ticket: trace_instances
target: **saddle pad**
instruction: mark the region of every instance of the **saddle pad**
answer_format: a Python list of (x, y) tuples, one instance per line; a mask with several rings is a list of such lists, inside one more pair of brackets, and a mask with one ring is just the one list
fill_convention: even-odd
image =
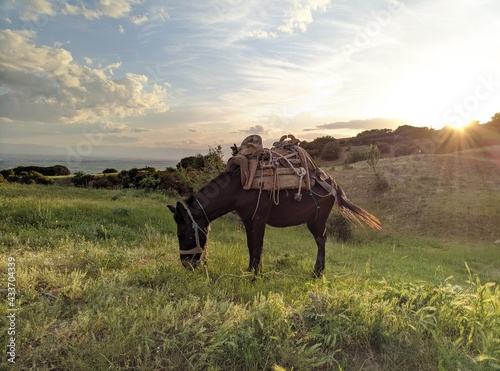
[[(299, 189), (299, 185), (300, 177), (295, 174), (281, 174), (276, 179), (275, 175), (266, 175), (261, 173), (263, 172), (258, 171), (255, 176), (253, 180), (250, 189), (259, 189), (269, 191), (277, 190), (294, 189)], [(304, 177), (302, 179), (300, 188), (305, 190), (307, 185)], [(315, 184), (315, 180), (311, 178), (311, 187)], [(294, 170), (292, 169), (277, 169), (280, 170)]]

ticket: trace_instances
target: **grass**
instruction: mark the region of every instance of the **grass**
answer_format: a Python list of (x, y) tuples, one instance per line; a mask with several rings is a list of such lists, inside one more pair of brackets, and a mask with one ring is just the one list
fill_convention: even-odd
[[(231, 213), (214, 222), (210, 236), (209, 277), (202, 268), (190, 273), (179, 262), (175, 225), (165, 205), (173, 201), (160, 194), (128, 190), (113, 191), (30, 185), (0, 184), (0, 271), (7, 272), (7, 256), (16, 257), (16, 362), (11, 369), (64, 370), (108, 369), (161, 370), (169, 369), (240, 370), (492, 370), (500, 367), (500, 343), (497, 336), (500, 325), (500, 303), (498, 247), (488, 241), (492, 235), (476, 241), (477, 227), (471, 218), (471, 230), (456, 238), (442, 238), (443, 228), (436, 222), (425, 225), (425, 235), (403, 228), (397, 233), (393, 219), (383, 233), (374, 234), (357, 231), (352, 243), (327, 242), (327, 271), (321, 280), (311, 276), (317, 250), (307, 229), (301, 226), (285, 229), (267, 228), (262, 275), (255, 278), (243, 271), (248, 265), (245, 235), (239, 221)], [(415, 223), (416, 218), (410, 202), (400, 195), (404, 192), (394, 189), (371, 203), (385, 219), (396, 216), (403, 223)], [(497, 194), (485, 192), (470, 197), (485, 199), (483, 208), (469, 202), (463, 207), (484, 216), (477, 224), (496, 217), (498, 210), (490, 204)], [(436, 192), (429, 195), (422, 213), (447, 212), (437, 206), (443, 201), (459, 203), (450, 195)], [(421, 184), (438, 186), (440, 180), (429, 174), (416, 184), (405, 178), (409, 196), (413, 197)], [(2, 344), (9, 342), (6, 331), (1, 331)], [(0, 304), (3, 311), (7, 312), (7, 299)], [(393, 205), (408, 206), (409, 210), (401, 210)], [(389, 194), (401, 199), (392, 201)]]

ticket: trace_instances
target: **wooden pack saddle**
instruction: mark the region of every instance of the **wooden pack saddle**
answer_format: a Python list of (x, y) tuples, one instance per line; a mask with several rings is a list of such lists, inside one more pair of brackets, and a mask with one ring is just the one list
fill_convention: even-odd
[(239, 147), (235, 144), (232, 148), (233, 155), (228, 161), (226, 170), (230, 171), (236, 166), (240, 166), (242, 188), (246, 190), (257, 189), (275, 192), (281, 190), (291, 189), (296, 190), (295, 199), (300, 202), (302, 189), (311, 190), (316, 181), (330, 189), (325, 181), (331, 178), (316, 165), (308, 153), (299, 146), (300, 141), (290, 134), (283, 137), (269, 149), (263, 148), (262, 139), (259, 135), (248, 136)]

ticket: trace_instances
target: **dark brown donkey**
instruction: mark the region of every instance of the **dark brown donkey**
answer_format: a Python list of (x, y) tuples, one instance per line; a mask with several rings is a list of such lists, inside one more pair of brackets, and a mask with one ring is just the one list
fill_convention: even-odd
[(380, 224), (377, 218), (348, 200), (341, 188), (329, 178), (327, 182), (331, 187), (331, 191), (327, 192), (317, 181), (311, 190), (303, 190), (301, 201), (294, 200), (294, 192), (282, 190), (274, 197), (270, 197), (269, 191), (247, 190), (242, 189), (239, 167), (230, 172), (223, 172), (182, 203), (178, 201), (176, 206), (167, 205), (174, 215), (177, 226), (177, 232), (179, 241), (181, 262), (186, 267), (195, 267), (204, 259), (210, 223), (221, 216), (233, 211), (238, 214), (245, 226), (250, 259), (249, 264), (249, 271), (253, 270), (257, 275), (261, 270), (261, 257), (266, 224), (276, 227), (287, 227), (305, 223), (315, 239), (318, 248), (318, 252), (314, 270), (315, 276), (320, 276), (325, 264), (326, 221), (336, 200), (345, 217), (363, 221), (374, 229), (380, 229)]

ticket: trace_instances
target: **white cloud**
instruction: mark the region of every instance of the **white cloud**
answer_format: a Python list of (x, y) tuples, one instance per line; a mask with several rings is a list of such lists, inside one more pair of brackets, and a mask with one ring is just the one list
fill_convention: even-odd
[(27, 0), (24, 5), (24, 11), (21, 13), (20, 18), (25, 21), (37, 21), (42, 16), (52, 16), (56, 14), (56, 10), (50, 0)]
[(313, 22), (313, 17), (312, 12), (315, 11), (325, 12), (332, 1), (328, 0), (309, 0), (304, 3), (299, 1), (295, 1), (293, 10), (289, 11), (286, 19), (281, 26), (278, 27), (278, 30), (282, 32), (292, 34), (296, 28), (302, 32), (307, 31), (309, 24)]
[(90, 66), (91, 65), (93, 64), (93, 59), (91, 58), (85, 57), (83, 58), (85, 63)]
[(267, 130), (261, 125), (256, 125), (251, 127), (247, 130), (243, 130), (239, 131), (242, 133), (251, 134), (263, 134), (267, 133)]
[[(36, 34), (31, 31), (16, 31), (8, 30), (0, 30), (0, 41), (3, 51), (0, 57), (0, 83), (6, 92), (0, 96), (0, 110), (3, 116), (14, 120), (21, 119), (39, 122), (47, 121), (60, 122), (93, 122), (107, 118), (126, 117), (142, 115), (149, 111), (164, 112), (168, 110), (167, 101), (167, 85), (152, 84), (145, 75), (127, 73), (122, 79), (112, 79), (112, 71), (121, 67), (121, 62), (108, 65), (103, 68), (93, 68), (76, 63), (69, 51), (62, 49), (35, 45), (34, 41)], [(90, 59), (84, 61), (89, 64)]]
[(112, 18), (121, 18), (125, 17), (130, 13), (132, 9), (132, 5), (141, 3), (141, 0), (101, 0), (97, 6), (97, 7), (102, 15), (111, 17)]
[(123, 26), (121, 25), (119, 25), (118, 30), (119, 33), (124, 33), (125, 32)]
[[(95, 20), (104, 17), (108, 17), (117, 19), (129, 17), (134, 5), (142, 4), (142, 0), (100, 0), (93, 8), (88, 6), (83, 2), (76, 2), (76, 4), (51, 0), (28, 0), (22, 6), (21, 19), (27, 21), (35, 21), (44, 16), (55, 16), (59, 12), (64, 15), (81, 16), (88, 20)], [(142, 19), (146, 16), (129, 18), (133, 23), (138, 22), (145, 23), (147, 19)]]
[(361, 130), (378, 129), (384, 128), (393, 129), (405, 124), (405, 121), (401, 119), (381, 118), (375, 118), (371, 119), (357, 120), (352, 120), (345, 122), (337, 122), (319, 125), (317, 125), (315, 129), (308, 129), (306, 130), (328, 129), (326, 130), (347, 129), (357, 129)]
[(141, 16), (133, 16), (129, 17), (129, 19), (132, 23), (136, 25), (140, 25), (144, 23), (148, 22), (148, 17), (145, 15)]
[(253, 30), (248, 33), (248, 36), (252, 38), (263, 39), (270, 39), (278, 37), (276, 32), (270, 32), (263, 30)]
[(167, 11), (163, 8), (155, 8), (152, 10), (152, 14), (151, 18), (154, 20), (158, 20), (165, 21), (169, 19), (170, 17)]
[(147, 132), (151, 132), (153, 130), (144, 128), (138, 127), (133, 129), (132, 128), (132, 132), (141, 133)]

